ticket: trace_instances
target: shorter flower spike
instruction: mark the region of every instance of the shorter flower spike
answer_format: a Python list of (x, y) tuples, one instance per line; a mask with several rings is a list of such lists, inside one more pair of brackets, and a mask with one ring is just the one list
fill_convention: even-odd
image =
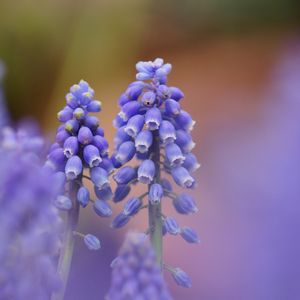
[(91, 250), (98, 250), (102, 247), (101, 246), (99, 239), (95, 236), (91, 234), (86, 234), (84, 237), (84, 242), (88, 249)]
[(155, 254), (146, 235), (138, 233), (129, 233), (120, 251), (118, 258), (113, 261), (112, 265), (112, 277), (111, 286), (107, 298), (108, 300), (125, 299), (149, 299), (170, 300), (172, 299), (167, 289), (162, 277), (160, 268), (156, 263)]
[(186, 288), (190, 288), (192, 285), (191, 279), (190, 278), (184, 271), (179, 268), (176, 268), (171, 271), (171, 273), (173, 278), (178, 285)]
[(180, 233), (183, 239), (189, 243), (199, 243), (200, 241), (198, 236), (196, 232), (191, 228), (187, 227), (183, 227)]

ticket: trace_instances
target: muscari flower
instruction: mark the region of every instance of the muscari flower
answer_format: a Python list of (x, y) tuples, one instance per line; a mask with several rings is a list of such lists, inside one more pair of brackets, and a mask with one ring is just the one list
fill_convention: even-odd
[(156, 263), (155, 254), (148, 239), (144, 234), (134, 233), (129, 233), (121, 249), (118, 257), (112, 262), (112, 280), (110, 289), (107, 296), (107, 300), (117, 300), (134, 299), (138, 300), (145, 299), (152, 299), (169, 300), (173, 299), (170, 295), (162, 276), (160, 268)]
[[(108, 143), (104, 136), (103, 130), (99, 125), (99, 121), (97, 117), (89, 114), (101, 111), (101, 103), (94, 99), (94, 91), (87, 82), (82, 80), (77, 84), (73, 85), (66, 97), (66, 105), (58, 114), (58, 120), (63, 124), (57, 128), (56, 140), (50, 149), (46, 166), (52, 168), (56, 172), (64, 172), (67, 180), (66, 184), (73, 182), (78, 183), (77, 199), (71, 199), (72, 202), (77, 201), (83, 207), (87, 206), (91, 199), (91, 197), (83, 182), (83, 177), (88, 178), (88, 175), (84, 175), (85, 171), (89, 171), (90, 175), (90, 179), (94, 185), (96, 193), (96, 197), (101, 196), (101, 202), (104, 198), (107, 200), (113, 196), (108, 189), (110, 184), (108, 178), (110, 172), (114, 168), (108, 154)], [(64, 194), (64, 197), (59, 197), (57, 200), (62, 209), (66, 209), (69, 205), (62, 205), (62, 199), (69, 196)], [(107, 215), (100, 209), (95, 209), (98, 215)], [(67, 200), (63, 202), (66, 204)]]
[(39, 300), (48, 300), (52, 293), (58, 291), (62, 285), (56, 270), (58, 253), (60, 248), (61, 219), (53, 203), (58, 195), (61, 181), (51, 172), (41, 166), (41, 153), (32, 145), (36, 152), (31, 152), (24, 145), (25, 139), (27, 145), (32, 140), (35, 145), (35, 137), (30, 134), (26, 134), (22, 129), (22, 135), (19, 128), (17, 132), (10, 129), (10, 137), (15, 136), (16, 146), (7, 148), (7, 141), (3, 140), (0, 146), (0, 209), (0, 299), (7, 300), (11, 299), (20, 300), (26, 299)]
[[(172, 69), (171, 65), (159, 58), (153, 61), (137, 63), (136, 68), (138, 72), (136, 76), (137, 81), (132, 82), (119, 99), (120, 112), (114, 121), (117, 132), (114, 140), (115, 144), (112, 159), (115, 168), (122, 168), (115, 174), (114, 179), (118, 185), (114, 197), (116, 202), (121, 201), (129, 195), (131, 184), (142, 183), (149, 186), (148, 205), (160, 205), (165, 197), (171, 198), (176, 211), (181, 214), (189, 214), (198, 211), (192, 198), (185, 195), (177, 195), (173, 190), (172, 184), (165, 178), (159, 175), (164, 171), (167, 175), (172, 177), (176, 185), (190, 189), (196, 187), (196, 181), (191, 174), (200, 167), (195, 155), (190, 152), (195, 146), (191, 133), (195, 123), (189, 113), (183, 109), (183, 93), (178, 87), (171, 87), (167, 85), (167, 76)], [(180, 228), (174, 218), (168, 217), (163, 221), (163, 227), (166, 232), (175, 235), (181, 234), (184, 239), (190, 242), (197, 240), (191, 232)], [(113, 221), (113, 227), (119, 228), (128, 223), (129, 219), (123, 210)], [(136, 158), (137, 166), (131, 165)], [(157, 152), (158, 147), (160, 153), (159, 162)], [(144, 197), (136, 197), (142, 201)], [(141, 207), (147, 204), (143, 203)]]

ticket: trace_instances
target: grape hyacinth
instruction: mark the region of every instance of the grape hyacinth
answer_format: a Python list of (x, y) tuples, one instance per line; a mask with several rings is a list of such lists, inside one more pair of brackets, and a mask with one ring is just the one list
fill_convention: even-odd
[(61, 243), (60, 234), (61, 220), (57, 210), (53, 205), (53, 201), (58, 193), (58, 186), (48, 183), (53, 181), (53, 173), (42, 167), (40, 153), (42, 140), (21, 129), (16, 132), (11, 128), (6, 128), (1, 132), (0, 155), (0, 245), (0, 299), (7, 300), (13, 299), (18, 300), (28, 299), (37, 300), (48, 300), (52, 293), (60, 289), (61, 281), (57, 272), (57, 257)]
[[(64, 246), (60, 254), (59, 269), (65, 286), (70, 268), (74, 244), (74, 237), (77, 236), (82, 238), (88, 249), (92, 250), (96, 250), (100, 248), (100, 241), (94, 236), (90, 234), (85, 235), (77, 232), (77, 226), (79, 215), (79, 207), (85, 207), (92, 202), (94, 211), (101, 217), (107, 217), (111, 215), (111, 209), (107, 201), (113, 197), (113, 195), (108, 178), (113, 168), (111, 161), (108, 156), (108, 143), (104, 136), (104, 131), (99, 125), (99, 118), (90, 114), (100, 112), (101, 108), (101, 103), (94, 99), (94, 91), (87, 82), (82, 80), (77, 84), (73, 85), (66, 97), (66, 106), (59, 112), (57, 116), (62, 125), (58, 127), (55, 140), (50, 149), (45, 167), (52, 169), (56, 172), (56, 178), (61, 186), (61, 194), (54, 202), (57, 208), (67, 212), (67, 224), (65, 232)], [(92, 200), (92, 196), (84, 183), (83, 179), (89, 180), (93, 184), (96, 197), (96, 200)], [(63, 299), (63, 291), (53, 299)]]
[[(119, 169), (114, 176), (117, 186), (114, 196), (114, 202), (122, 201), (130, 192), (132, 184), (140, 183), (148, 186), (148, 192), (133, 199), (139, 199), (139, 205), (136, 204), (130, 215), (126, 209), (133, 200), (129, 199), (122, 212), (115, 217), (111, 227), (119, 228), (127, 224), (132, 216), (137, 214), (143, 208), (148, 208), (149, 227), (148, 231), (156, 254), (156, 258), (159, 266), (163, 267), (162, 254), (162, 239), (163, 231), (173, 235), (181, 235), (183, 239), (190, 243), (197, 243), (199, 240), (196, 233), (193, 229), (179, 226), (174, 218), (163, 216), (162, 209), (163, 198), (170, 198), (176, 211), (185, 215), (197, 212), (195, 201), (187, 194), (176, 194), (173, 190), (172, 185), (166, 177), (172, 177), (177, 186), (184, 188), (191, 189), (195, 187), (196, 183), (192, 173), (198, 169), (199, 165), (196, 158), (191, 152), (195, 145), (191, 136), (191, 132), (195, 124), (190, 114), (183, 110), (182, 105), (183, 93), (179, 88), (167, 86), (167, 77), (173, 67), (158, 57), (153, 61), (136, 63), (136, 68), (138, 72), (136, 76), (137, 81), (132, 82), (119, 99), (120, 111), (113, 123), (117, 130), (115, 138), (114, 152), (111, 158), (115, 168)], [(176, 282), (180, 282), (181, 274), (173, 273), (179, 269), (169, 268)], [(139, 163), (134, 167), (125, 164), (131, 162), (135, 157)], [(189, 282), (180, 286), (190, 287)], [(161, 176), (164, 171), (166, 178)], [(148, 201), (144, 200), (148, 195)]]
[(169, 293), (164, 282), (160, 269), (156, 262), (155, 253), (146, 235), (140, 233), (130, 232), (127, 236), (118, 256), (112, 263), (112, 281), (110, 289), (106, 299), (109, 300), (125, 300), (129, 299), (142, 300), (171, 300), (172, 298)]

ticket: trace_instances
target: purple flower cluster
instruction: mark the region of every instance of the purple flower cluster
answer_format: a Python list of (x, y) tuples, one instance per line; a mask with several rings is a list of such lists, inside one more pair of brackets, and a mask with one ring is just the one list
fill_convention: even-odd
[[(36, 153), (30, 151), (30, 141), (32, 141), (32, 149), (37, 150), (36, 139), (28, 134), (26, 139), (24, 130), (20, 137), (20, 130), (14, 134), (12, 129), (6, 128), (0, 147), (0, 253), (0, 299), (7, 300), (12, 299), (21, 300), (25, 299), (40, 300), (48, 300), (52, 292), (59, 290), (61, 284), (60, 279), (56, 271), (57, 265), (57, 256), (60, 246), (60, 228), (61, 222), (57, 210), (52, 203), (58, 192), (57, 185), (48, 183), (53, 182), (53, 173), (42, 167)], [(14, 142), (20, 141), (20, 145), (8, 143), (14, 135)]]
[(156, 263), (155, 254), (146, 235), (137, 233), (129, 233), (121, 249), (118, 257), (112, 262), (112, 281), (110, 290), (107, 297), (108, 300), (125, 300), (129, 299), (144, 300), (153, 300), (157, 299), (162, 300), (171, 300), (172, 298), (169, 293), (164, 282), (159, 266)]
[[(149, 192), (144, 195), (130, 199), (126, 204), (123, 211), (114, 219), (112, 226), (118, 228), (128, 223), (129, 219), (143, 207), (150, 205), (160, 205), (162, 198), (167, 197), (172, 199), (175, 210), (181, 214), (189, 214), (197, 212), (197, 207), (193, 198), (185, 193), (178, 195), (174, 192), (171, 184), (166, 177), (161, 177), (161, 171), (165, 172), (166, 176), (170, 176), (179, 187), (190, 189), (194, 188), (196, 183), (192, 173), (200, 167), (195, 156), (191, 152), (195, 145), (191, 136), (191, 132), (195, 123), (189, 113), (182, 109), (181, 103), (184, 95), (180, 88), (167, 86), (167, 76), (173, 67), (169, 64), (164, 64), (163, 60), (158, 58), (153, 61), (137, 63), (136, 68), (138, 72), (136, 76), (137, 81), (131, 83), (119, 99), (120, 111), (114, 121), (117, 132), (114, 140), (115, 148), (112, 159), (115, 168), (120, 168), (114, 176), (117, 186), (114, 198), (115, 203), (125, 199), (130, 192), (131, 184), (138, 182), (148, 185)], [(195, 231), (187, 227), (180, 228), (174, 218), (166, 218), (162, 216), (163, 231), (173, 235), (180, 234), (186, 241), (196, 244), (199, 240)], [(124, 165), (135, 158), (139, 159), (139, 165), (135, 167)], [(141, 201), (148, 193), (148, 204)]]
[[(76, 182), (79, 186), (77, 194), (77, 202), (83, 207), (87, 206), (90, 201), (90, 192), (83, 184), (82, 179), (86, 178), (92, 181), (97, 199), (94, 203), (94, 210), (100, 216), (107, 217), (111, 215), (111, 208), (107, 202), (113, 195), (110, 187), (109, 178), (109, 173), (113, 170), (113, 166), (108, 156), (108, 143), (104, 136), (104, 131), (99, 125), (99, 118), (90, 114), (101, 111), (101, 103), (94, 99), (94, 91), (87, 82), (82, 80), (77, 84), (73, 85), (66, 97), (67, 104), (58, 114), (58, 120), (63, 124), (57, 129), (56, 141), (51, 147), (48, 156), (47, 166), (53, 168), (56, 172), (57, 180), (61, 182), (61, 186), (64, 187), (66, 182)], [(65, 191), (62, 187), (62, 195), (57, 198), (55, 205), (62, 210), (71, 210), (74, 204), (68, 195), (64, 195)], [(89, 176), (83, 174), (86, 168), (89, 172)]]

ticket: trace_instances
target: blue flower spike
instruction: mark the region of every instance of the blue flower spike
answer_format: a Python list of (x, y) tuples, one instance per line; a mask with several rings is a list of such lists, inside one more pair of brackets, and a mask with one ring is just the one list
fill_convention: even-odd
[[(175, 194), (172, 184), (163, 174), (172, 178), (176, 185), (185, 189), (195, 189), (196, 181), (193, 174), (200, 166), (195, 155), (191, 152), (195, 146), (191, 135), (195, 122), (189, 113), (184, 110), (184, 94), (179, 88), (167, 85), (167, 78), (172, 69), (172, 65), (159, 58), (152, 61), (141, 61), (136, 64), (136, 81), (132, 82), (118, 100), (120, 111), (113, 123), (117, 130), (114, 140), (114, 153), (112, 157), (113, 165), (120, 170), (115, 173), (113, 177), (117, 185), (114, 195), (114, 202), (123, 201), (130, 193), (132, 185), (140, 185), (148, 188), (144, 196), (132, 198), (127, 202), (123, 211), (114, 218), (112, 228), (120, 228), (127, 224), (132, 216), (138, 214), (143, 207), (148, 208), (149, 227), (146, 231), (149, 235), (156, 254), (156, 258), (159, 266), (163, 266), (162, 252), (163, 234), (168, 233), (176, 236), (180, 236), (189, 243), (198, 243), (199, 239), (195, 231), (187, 227), (180, 228), (174, 217), (165, 217), (161, 210), (166, 198), (170, 198), (177, 213), (184, 215), (188, 215), (199, 211), (192, 197), (187, 194)], [(188, 287), (191, 283), (184, 283), (184, 274), (178, 270), (172, 276), (182, 286)]]

